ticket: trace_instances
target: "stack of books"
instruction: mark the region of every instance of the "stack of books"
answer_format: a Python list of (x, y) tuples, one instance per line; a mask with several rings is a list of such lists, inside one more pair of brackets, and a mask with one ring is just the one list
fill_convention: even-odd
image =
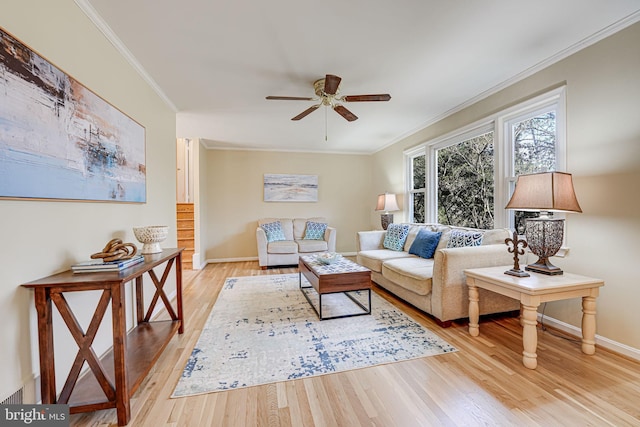
[(127, 260), (120, 260), (105, 262), (101, 259), (99, 259), (81, 262), (77, 264), (72, 265), (71, 268), (74, 273), (106, 272), (117, 272), (125, 269), (144, 261), (144, 255), (137, 255)]

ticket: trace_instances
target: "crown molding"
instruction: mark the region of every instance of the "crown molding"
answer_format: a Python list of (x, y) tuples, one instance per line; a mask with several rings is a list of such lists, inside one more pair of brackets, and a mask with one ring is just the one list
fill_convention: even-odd
[[(218, 143), (213, 140), (205, 138), (199, 138), (201, 144), (206, 150), (229, 151), (239, 151), (262, 152), (292, 153), (313, 154), (340, 155), (370, 156), (369, 155), (373, 154), (367, 151), (343, 151), (333, 150), (329, 151), (319, 150), (290, 149), (280, 148), (269, 148), (245, 146), (235, 146), (229, 145), (223, 146), (215, 145)], [(189, 139), (194, 140), (197, 138), (186, 138)]]
[(165, 103), (173, 111), (177, 113), (178, 109), (175, 105), (155, 81), (147, 72), (125, 45), (116, 35), (106, 22), (102, 18), (88, 0), (73, 0), (84, 13), (103, 34), (106, 38), (127, 61), (135, 70), (147, 83)]
[(438, 115), (433, 117), (415, 128), (402, 134), (394, 139), (371, 154), (375, 154), (432, 125), (506, 88), (586, 48), (640, 21), (640, 10), (628, 16), (589, 36), (569, 47), (553, 55), (522, 72), (483, 92), (457, 106)]

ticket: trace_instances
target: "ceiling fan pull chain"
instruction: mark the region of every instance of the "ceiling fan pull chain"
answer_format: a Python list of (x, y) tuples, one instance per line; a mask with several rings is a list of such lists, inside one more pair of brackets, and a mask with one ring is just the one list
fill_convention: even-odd
[(327, 111), (328, 109), (325, 105), (325, 141), (328, 141), (328, 125), (327, 123), (328, 119), (328, 115)]

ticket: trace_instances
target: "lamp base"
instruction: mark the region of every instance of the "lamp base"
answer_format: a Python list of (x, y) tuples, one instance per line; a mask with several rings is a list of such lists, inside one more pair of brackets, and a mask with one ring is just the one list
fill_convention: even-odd
[(505, 270), (504, 274), (510, 275), (518, 277), (528, 277), (531, 275), (530, 274), (522, 270), (511, 269), (506, 271)]
[(527, 265), (525, 268), (525, 270), (543, 274), (548, 275), (563, 275), (563, 270), (556, 266), (555, 266), (548, 261), (548, 259), (539, 259), (536, 263)]
[(561, 246), (563, 241), (564, 219), (555, 219), (542, 216), (539, 218), (526, 219), (526, 228), (525, 233), (528, 245), (532, 253), (539, 257), (536, 262), (525, 267), (525, 270), (548, 275), (559, 275), (564, 274), (562, 270), (551, 263), (548, 259), (557, 253)]
[(386, 231), (389, 225), (389, 224), (393, 223), (393, 219), (394, 215), (392, 214), (381, 214), (381, 224), (383, 229)]

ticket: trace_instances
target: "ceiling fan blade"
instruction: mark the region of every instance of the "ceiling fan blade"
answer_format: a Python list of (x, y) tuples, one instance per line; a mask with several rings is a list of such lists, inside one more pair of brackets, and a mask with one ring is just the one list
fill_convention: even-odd
[(339, 85), (341, 81), (341, 77), (335, 75), (327, 74), (325, 78), (324, 92), (327, 94), (331, 95), (335, 95), (338, 89)]
[(317, 104), (310, 107), (298, 115), (292, 118), (291, 120), (296, 121), (301, 119), (305, 117), (317, 109), (320, 105), (321, 104)]
[(266, 99), (269, 100), (303, 100), (307, 101), (314, 100), (314, 98), (308, 97), (300, 97), (280, 96), (267, 96)]
[(388, 94), (372, 94), (368, 95), (351, 95), (345, 96), (341, 99), (346, 102), (357, 102), (380, 101), (389, 101), (392, 97)]
[(341, 105), (337, 105), (333, 107), (334, 110), (349, 122), (354, 121), (358, 119), (359, 118), (355, 115), (345, 107)]

